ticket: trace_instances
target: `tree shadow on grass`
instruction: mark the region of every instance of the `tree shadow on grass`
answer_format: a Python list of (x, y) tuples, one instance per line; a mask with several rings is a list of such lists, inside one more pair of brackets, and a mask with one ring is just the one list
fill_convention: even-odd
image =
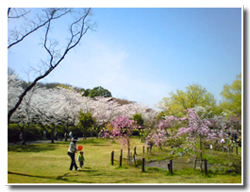
[(21, 152), (36, 152), (47, 151), (54, 150), (56, 149), (56, 145), (52, 144), (30, 144), (28, 145), (18, 145), (8, 146), (8, 151)]
[[(82, 183), (82, 181), (75, 180), (74, 177), (81, 177), (81, 174), (79, 175), (80, 172), (93, 173), (94, 173), (95, 177), (97, 175), (103, 175), (101, 174), (95, 173), (99, 171), (95, 170), (93, 170), (89, 167), (87, 170), (85, 167), (85, 169), (77, 171), (74, 171), (68, 172), (62, 175), (57, 176), (53, 176), (45, 175), (47, 176), (39, 175), (35, 175), (23, 173), (20, 173), (8, 171), (8, 174), (16, 175), (21, 176), (33, 178), (46, 179), (56, 180), (53, 182), (58, 183), (55, 181), (62, 181), (70, 183)], [(29, 182), (32, 183), (32, 182), (33, 181)]]
[(47, 176), (49, 175), (45, 176), (35, 175), (20, 173), (12, 172), (8, 171), (8, 174), (18, 175), (20, 176), (31, 177), (43, 179), (47, 179), (58, 180), (62, 180), (67, 182), (69, 180), (65, 177), (67, 177), (69, 173), (65, 173), (64, 175), (58, 176)]
[(90, 173), (94, 173), (98, 171), (91, 168), (92, 167), (88, 167), (86, 166), (85, 168), (85, 166), (81, 169), (77, 171), (79, 172), (83, 172)]

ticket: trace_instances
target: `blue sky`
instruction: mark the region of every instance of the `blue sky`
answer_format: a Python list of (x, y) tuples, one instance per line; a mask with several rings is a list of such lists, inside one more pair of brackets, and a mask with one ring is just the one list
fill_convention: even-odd
[[(113, 96), (138, 102), (152, 107), (164, 97), (168, 97), (171, 91), (181, 90), (193, 83), (198, 83), (214, 95), (217, 101), (221, 100), (220, 93), (223, 89), (223, 85), (232, 83), (241, 72), (241, 8), (235, 8), (94, 8), (92, 19), (97, 25), (95, 32), (89, 31), (82, 40), (81, 44), (68, 54), (66, 58), (44, 81), (65, 83), (84, 88), (90, 88), (101, 86), (111, 91)], [(40, 59), (45, 56), (40, 44), (42, 30), (35, 35), (30, 36), (23, 42), (8, 51), (8, 66), (14, 69), (21, 78), (28, 80), (25, 72), (29, 71), (29, 66), (40, 65)], [(63, 37), (64, 33), (60, 31), (55, 27), (52, 32), (58, 37)], [(57, 24), (61, 30), (65, 27), (63, 21)], [(29, 78), (32, 79), (32, 71)]]

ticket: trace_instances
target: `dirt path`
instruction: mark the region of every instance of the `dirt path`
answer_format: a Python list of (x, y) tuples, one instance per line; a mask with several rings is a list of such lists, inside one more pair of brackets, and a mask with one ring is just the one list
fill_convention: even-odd
[[(174, 159), (173, 162), (173, 168), (177, 170), (181, 170), (185, 168), (194, 168), (195, 161), (194, 159), (190, 159), (190, 161), (184, 160), (183, 158), (179, 157), (178, 159)], [(156, 167), (166, 169), (168, 169), (169, 159), (165, 159), (167, 160), (158, 161), (154, 161), (148, 162), (147, 161), (146, 166), (151, 167)], [(198, 161), (196, 167), (200, 167), (200, 163)], [(212, 166), (209, 163), (208, 162), (208, 167)]]

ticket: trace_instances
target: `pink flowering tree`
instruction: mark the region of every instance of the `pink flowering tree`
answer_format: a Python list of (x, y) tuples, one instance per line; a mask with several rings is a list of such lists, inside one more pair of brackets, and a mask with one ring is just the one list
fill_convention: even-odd
[[(184, 151), (187, 152), (197, 152), (197, 150), (200, 154), (200, 160), (202, 160), (203, 150), (203, 145), (204, 141), (209, 142), (213, 141), (217, 139), (217, 135), (215, 131), (214, 130), (210, 128), (211, 124), (211, 123), (207, 118), (203, 118), (203, 116), (198, 116), (196, 111), (194, 110), (196, 109), (187, 109), (187, 117), (185, 118), (179, 119), (182, 121), (180, 122), (185, 121), (186, 126), (180, 128), (175, 136), (175, 138), (179, 138), (181, 137), (186, 139), (186, 146), (184, 147)], [(199, 145), (198, 149), (196, 148), (196, 144), (198, 141)]]
[(179, 118), (177, 118), (173, 116), (168, 116), (164, 118), (166, 119), (162, 119), (156, 124), (155, 128), (149, 130), (148, 134), (146, 138), (147, 148), (150, 148), (151, 151), (153, 145), (154, 145), (161, 148), (166, 142), (171, 140), (172, 139), (171, 135), (175, 135), (174, 129), (175, 129), (178, 119)]
[(111, 138), (112, 141), (116, 139), (118, 139), (120, 144), (123, 146), (127, 146), (128, 150), (128, 163), (132, 162), (131, 161), (130, 148), (131, 147), (130, 143), (130, 139), (132, 135), (133, 131), (133, 130), (137, 128), (137, 124), (136, 121), (130, 119), (126, 116), (122, 115), (124, 116), (117, 116), (115, 120), (110, 123), (112, 124), (108, 125), (112, 127), (108, 127), (113, 129), (108, 132), (107, 130), (101, 132), (104, 134), (102, 136)]
[(163, 144), (164, 144), (166, 140), (167, 142), (167, 136), (166, 132), (162, 127), (158, 127), (158, 128), (151, 131), (146, 138), (147, 149), (148, 147), (151, 151), (153, 145), (158, 146), (161, 148)]

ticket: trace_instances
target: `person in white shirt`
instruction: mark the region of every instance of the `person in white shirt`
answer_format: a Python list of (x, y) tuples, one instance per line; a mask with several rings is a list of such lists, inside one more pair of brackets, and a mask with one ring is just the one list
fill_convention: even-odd
[(79, 170), (79, 168), (77, 166), (75, 159), (75, 154), (78, 150), (79, 151), (76, 147), (76, 143), (78, 139), (76, 138), (77, 137), (73, 138), (69, 146), (68, 152), (68, 156), (69, 155), (71, 159), (70, 170), (73, 170), (73, 167), (75, 167), (75, 170)]

